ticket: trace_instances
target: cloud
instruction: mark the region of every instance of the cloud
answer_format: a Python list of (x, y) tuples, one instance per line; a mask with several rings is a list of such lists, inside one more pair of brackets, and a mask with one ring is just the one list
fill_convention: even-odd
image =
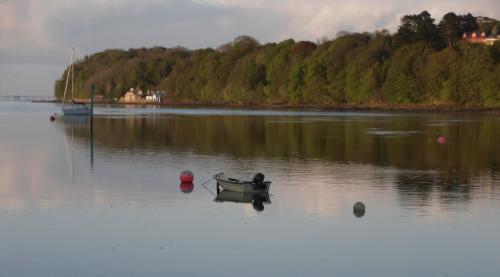
[[(36, 48), (47, 50), (67, 47), (66, 42), (83, 43), (77, 39), (82, 32), (88, 32), (82, 36), (88, 38), (88, 33), (99, 33), (102, 29), (123, 34), (125, 30), (140, 30), (136, 41), (127, 35), (115, 38), (109, 47), (128, 47), (139, 43), (146, 38), (151, 41), (164, 30), (172, 37), (188, 37), (187, 32), (192, 32), (192, 37), (196, 37), (217, 25), (223, 31), (232, 26), (230, 33), (241, 29), (241, 35), (246, 31), (260, 35), (259, 39), (266, 41), (290, 38), (314, 40), (320, 37), (333, 37), (339, 30), (358, 31), (370, 31), (383, 28), (395, 30), (401, 16), (408, 13), (417, 13), (423, 10), (428, 10), (438, 19), (446, 12), (452, 10), (463, 13), (468, 11), (478, 14), (494, 17), (499, 15), (500, 9), (495, 0), (485, 0), (480, 3), (461, 0), (443, 0), (438, 3), (428, 0), (419, 1), (381, 0), (354, 0), (350, 1), (330, 0), (273, 0), (146, 0), (142, 1), (130, 0), (19, 0), (0, 3), (0, 49), (22, 51), (28, 51)], [(205, 43), (196, 41), (191, 42), (181, 39), (176, 45), (184, 42), (194, 47), (212, 46), (210, 40)], [(104, 37), (97, 37), (102, 41), (110, 42)], [(262, 23), (274, 23), (263, 27)], [(169, 26), (175, 26), (179, 29), (173, 30)], [(166, 40), (157, 40), (160, 44)], [(226, 41), (217, 41), (220, 45)], [(100, 44), (99, 40), (92, 43)], [(183, 17), (175, 16), (180, 13)], [(198, 24), (194, 29), (193, 24)], [(97, 25), (104, 23), (108, 25)]]
[[(120, 14), (142, 14), (154, 7), (162, 6), (163, 7), (167, 6), (174, 1), (148, 0), (143, 1), (123, 0), (73, 0), (69, 1), (65, 0), (17, 0), (8, 2), (0, 3), (0, 49), (12, 49), (41, 48), (45, 50), (57, 48), (60, 41), (56, 41), (53, 37), (57, 35), (52, 27), (54, 22), (57, 22), (76, 31), (78, 26), (92, 25), (92, 21), (99, 18), (103, 18)], [(96, 29), (100, 26), (94, 26)]]
[(472, 12), (474, 14), (492, 17), (499, 16), (500, 7), (496, 1), (492, 0), (480, 1), (480, 3), (462, 0), (443, 0), (438, 2), (429, 0), (418, 1), (384, 0), (353, 0), (349, 1), (331, 0), (312, 0), (308, 1), (294, 0), (278, 0), (272, 1), (256, 0), (252, 1), (240, 0), (197, 0), (197, 2), (222, 7), (235, 7), (253, 10), (257, 16), (259, 11), (266, 10), (272, 10), (274, 14), (287, 18), (288, 28), (281, 34), (280, 38), (292, 37), (312, 40), (319, 37), (330, 36), (343, 29), (361, 32), (385, 28), (394, 31), (399, 23), (400, 17), (406, 14), (420, 12), (427, 9), (438, 21), (446, 12), (453, 11), (460, 13)]
[(14, 3), (0, 3), (0, 49), (11, 49), (28, 44), (44, 48), (49, 48), (53, 45), (51, 41), (47, 31), (44, 27), (45, 23), (48, 19), (41, 8), (38, 2), (19, 1)]

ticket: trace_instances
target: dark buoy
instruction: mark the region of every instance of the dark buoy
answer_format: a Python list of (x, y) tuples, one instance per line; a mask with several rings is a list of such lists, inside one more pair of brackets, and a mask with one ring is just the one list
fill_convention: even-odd
[(439, 136), (437, 142), (438, 140), (438, 143), (442, 145), (446, 143), (446, 138), (443, 136)]
[(182, 192), (188, 194), (186, 193), (190, 193), (192, 192), (194, 188), (194, 184), (191, 182), (182, 182), (179, 187)]
[(186, 170), (182, 172), (180, 176), (180, 181), (183, 183), (192, 183), (194, 181), (194, 177), (193, 173), (189, 170)]
[(50, 118), (51, 123), (52, 122), (55, 121), (56, 118), (55, 115), (51, 115)]
[(365, 205), (361, 202), (356, 202), (353, 207), (353, 211), (354, 215), (358, 218), (363, 217), (365, 214), (365, 209), (366, 211)]

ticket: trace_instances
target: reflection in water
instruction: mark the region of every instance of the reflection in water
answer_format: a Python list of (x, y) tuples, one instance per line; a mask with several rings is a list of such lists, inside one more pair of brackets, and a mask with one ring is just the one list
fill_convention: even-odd
[(421, 206), (431, 206), (436, 195), (443, 207), (456, 208), (456, 205), (466, 206), (470, 201), (472, 197), (471, 195), (474, 191), (474, 186), (470, 184), (470, 180), (469, 176), (459, 174), (455, 169), (450, 172), (440, 171), (402, 171), (397, 175), (396, 188), (398, 189), (402, 203), (409, 208)]
[[(234, 276), (236, 271), (240, 276), (268, 275), (273, 276), (497, 276), (500, 269), (496, 254), (500, 246), (497, 234), (500, 222), (499, 119), (490, 115), (440, 114), (315, 113), (182, 109), (156, 109), (150, 113), (111, 109), (95, 119), (92, 131), (87, 122), (79, 123), (57, 118), (53, 124), (47, 118), (57, 107), (47, 104), (16, 104), (12, 107), (0, 105), (0, 276), (67, 276), (69, 271), (73, 276)], [(205, 188), (195, 189), (193, 184), (178, 184), (179, 173), (186, 168), (192, 169), (198, 180), (207, 180), (217, 172), (249, 174), (262, 171), (273, 180), (273, 200), (257, 195), (227, 195), (226, 191), (212, 196), (213, 183)], [(361, 199), (370, 207), (370, 213), (357, 220), (364, 212), (352, 205)], [(75, 183), (71, 182), (72, 160), (75, 171)], [(446, 136), (446, 143), (439, 145), (438, 136)], [(214, 198), (229, 203), (219, 204), (212, 202)]]
[(264, 210), (264, 203), (271, 204), (270, 197), (268, 193), (260, 192), (249, 192), (245, 193), (229, 191), (225, 190), (217, 190), (217, 195), (214, 200), (216, 202), (224, 202), (247, 203), (251, 203), (254, 209), (259, 212)]
[[(500, 161), (500, 121), (493, 117), (475, 117), (462, 115), (463, 119), (450, 121), (442, 118), (448, 115), (381, 117), (370, 118), (351, 116), (323, 117), (282, 116), (218, 115), (203, 116), (199, 115), (144, 115), (138, 116), (95, 117), (93, 138), (99, 151), (120, 156), (131, 156), (139, 149), (142, 156), (159, 157), (164, 153), (181, 156), (191, 153), (199, 155), (231, 157), (239, 161), (244, 160), (252, 161), (263, 158), (278, 161), (304, 161), (319, 160), (328, 163), (363, 163), (384, 167), (389, 166), (401, 169), (395, 177), (395, 184), (403, 206), (428, 205), (431, 193), (438, 193), (440, 201), (444, 204), (469, 201), (474, 190), (470, 178), (482, 178), (481, 174), (485, 172), (492, 176), (498, 176)], [(75, 136), (80, 138), (82, 144), (88, 144), (89, 128), (75, 129)], [(446, 135), (447, 143), (441, 145), (439, 138)], [(446, 125), (434, 124), (444, 120)], [(70, 135), (67, 127), (65, 135)]]
[(182, 192), (188, 194), (192, 192), (194, 188), (194, 184), (191, 182), (181, 182), (180, 186), (179, 187)]
[[(110, 151), (117, 150), (125, 150), (131, 147), (139, 147), (145, 150), (155, 150), (166, 149), (174, 151), (190, 151), (201, 154), (226, 154), (240, 158), (247, 157), (268, 157), (314, 159), (318, 158), (342, 162), (351, 162), (356, 161), (414, 169), (451, 169), (456, 168), (465, 173), (477, 172), (480, 168), (492, 165), (495, 171), (499, 171), (500, 146), (495, 139), (500, 138), (500, 121), (489, 118), (476, 122), (467, 122), (438, 128), (426, 125), (426, 120), (406, 117), (389, 120), (385, 119), (370, 120), (362, 119), (346, 121), (295, 121), (272, 125), (268, 121), (279, 122), (280, 117), (232, 116), (145, 116), (141, 117), (95, 117), (95, 141)], [(365, 132), (374, 126), (382, 128), (406, 130), (398, 132), (416, 132), (411, 136), (373, 136)], [(444, 147), (435, 141), (438, 133), (448, 133), (448, 143)], [(88, 129), (82, 129), (76, 135), (85, 139), (88, 135)]]
[[(90, 168), (93, 169), (94, 167), (94, 151), (93, 124), (93, 120), (86, 116), (68, 116), (66, 115), (58, 118), (64, 124), (64, 128), (67, 134), (65, 138), (66, 148), (71, 154), (71, 172), (73, 184), (75, 181), (75, 147), (74, 143), (75, 135), (75, 130), (78, 130), (78, 133), (81, 139), (81, 130), (88, 130), (88, 141), (90, 157)], [(69, 146), (68, 140), (72, 141), (71, 142), (71, 146)], [(67, 135), (69, 131), (71, 134)], [(85, 138), (82, 139), (85, 140)]]

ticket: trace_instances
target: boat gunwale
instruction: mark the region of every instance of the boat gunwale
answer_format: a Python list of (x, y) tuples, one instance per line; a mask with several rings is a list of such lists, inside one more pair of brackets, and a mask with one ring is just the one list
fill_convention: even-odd
[[(252, 184), (255, 182), (251, 181), (246, 181), (237, 179), (229, 178), (231, 177), (223, 178), (222, 178), (218, 176), (225, 175), (224, 173), (219, 173), (214, 176), (214, 179), (217, 181), (221, 181), (230, 183), (235, 184), (242, 184), (240, 185), (247, 184)], [(263, 184), (267, 184), (268, 185), (272, 183), (271, 181), (264, 181)]]

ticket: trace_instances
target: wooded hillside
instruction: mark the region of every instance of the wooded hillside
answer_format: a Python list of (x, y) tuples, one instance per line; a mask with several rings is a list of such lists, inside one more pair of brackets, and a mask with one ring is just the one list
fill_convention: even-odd
[[(462, 33), (480, 30), (495, 35), (500, 27), (498, 21), (482, 17), (447, 13), (437, 25), (426, 11), (419, 14), (404, 16), (396, 34), (391, 34), (385, 30), (368, 33), (339, 33), (335, 39), (316, 42), (286, 40), (279, 43), (260, 44), (257, 40), (247, 36), (242, 36), (216, 49), (189, 50), (182, 48), (166, 48), (160, 47), (123, 50), (111, 49), (84, 58), (75, 64), (75, 92), (78, 97), (87, 98), (89, 84), (95, 84), (97, 93), (108, 99), (118, 98), (130, 88), (138, 87), (144, 90), (162, 90), (166, 92), (168, 101), (208, 104), (260, 104), (332, 106), (344, 104), (366, 105), (389, 104), (424, 104), (477, 105), (485, 107), (500, 107), (500, 45), (498, 41), (492, 46), (469, 43), (461, 40)], [(55, 95), (62, 99), (66, 75), (66, 71), (55, 84)]]

